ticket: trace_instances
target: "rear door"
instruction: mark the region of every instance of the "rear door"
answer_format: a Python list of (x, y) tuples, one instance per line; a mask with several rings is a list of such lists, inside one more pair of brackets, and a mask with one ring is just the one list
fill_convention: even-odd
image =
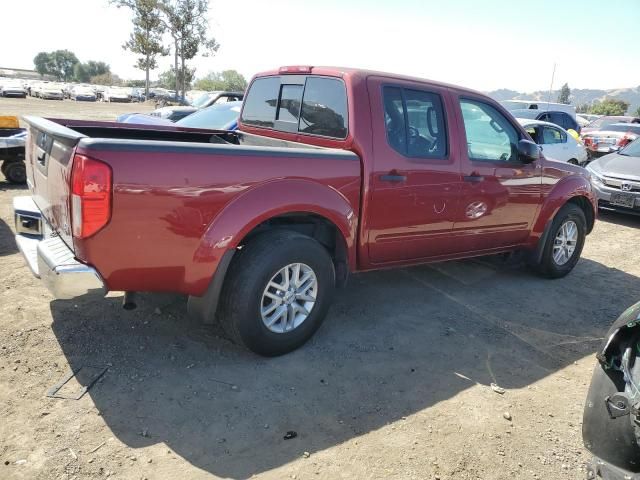
[(517, 145), (523, 134), (498, 108), (483, 98), (470, 96), (460, 96), (456, 102), (461, 132), (461, 143), (467, 147), (460, 153), (462, 178), (460, 214), (456, 219), (453, 229), (454, 241), (457, 251), (470, 253), (513, 246), (523, 243), (527, 238), (541, 198), (541, 163), (523, 164), (518, 160)]
[(460, 167), (458, 146), (450, 140), (455, 137), (455, 118), (447, 113), (451, 107), (447, 90), (436, 86), (424, 85), (375, 77), (370, 77), (367, 84), (370, 98), (374, 151), (374, 158), (369, 201), (368, 232), (369, 255), (372, 263), (377, 264), (417, 260), (448, 254), (453, 249), (449, 238), (457, 210), (460, 190)]

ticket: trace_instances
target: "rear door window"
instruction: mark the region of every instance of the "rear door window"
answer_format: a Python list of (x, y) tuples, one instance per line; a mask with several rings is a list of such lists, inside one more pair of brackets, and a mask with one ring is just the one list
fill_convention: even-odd
[(542, 126), (543, 138), (543, 144), (554, 144), (565, 143), (567, 140), (566, 134), (560, 130), (552, 127), (546, 126)]
[(447, 158), (447, 139), (442, 102), (439, 95), (430, 92), (389, 86), (383, 89), (383, 99), (385, 111), (385, 123), (389, 145), (404, 156), (426, 158)]
[(242, 122), (248, 125), (269, 128), (281, 131), (301, 133), (339, 139), (346, 139), (348, 127), (348, 113), (346, 87), (341, 79), (327, 77), (311, 76), (304, 77), (284, 75), (255, 79), (246, 97), (242, 115)]

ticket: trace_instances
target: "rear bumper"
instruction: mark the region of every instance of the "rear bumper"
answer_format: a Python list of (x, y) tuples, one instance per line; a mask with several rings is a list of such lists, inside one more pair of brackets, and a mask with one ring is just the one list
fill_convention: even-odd
[(35, 277), (40, 278), (49, 291), (58, 299), (70, 299), (89, 294), (104, 296), (107, 291), (106, 287), (100, 275), (94, 268), (75, 259), (73, 251), (67, 247), (60, 237), (52, 233), (41, 213), (30, 196), (14, 197), (13, 205), (14, 209), (16, 234), (15, 239), (18, 247)]
[(589, 480), (640, 480), (640, 474), (627, 471), (603, 461), (596, 457), (591, 460), (587, 466), (587, 474), (586, 478)]

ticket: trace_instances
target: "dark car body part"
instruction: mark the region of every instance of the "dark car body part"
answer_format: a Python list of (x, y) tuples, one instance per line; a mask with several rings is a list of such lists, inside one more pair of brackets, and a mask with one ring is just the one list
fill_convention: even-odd
[(582, 431), (585, 447), (595, 456), (588, 468), (588, 478), (593, 479), (616, 480), (640, 479), (640, 382), (640, 302), (627, 309), (614, 323), (606, 335), (604, 344), (596, 355), (598, 364), (595, 368), (585, 406)]
[(10, 128), (6, 129), (0, 129), (0, 161), (1, 163), (0, 170), (11, 183), (16, 183), (20, 184), (25, 183), (26, 179), (25, 155), (26, 133), (26, 129), (20, 128)]
[(509, 111), (515, 118), (524, 118), (548, 122), (559, 126), (566, 130), (572, 129), (579, 133), (581, 132), (581, 128), (575, 119), (568, 113), (560, 111), (539, 111), (535, 109), (518, 109)]

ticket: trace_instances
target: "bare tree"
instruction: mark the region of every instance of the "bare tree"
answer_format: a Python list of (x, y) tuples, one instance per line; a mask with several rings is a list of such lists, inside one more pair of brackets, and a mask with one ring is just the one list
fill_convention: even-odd
[(214, 38), (210, 38), (208, 34), (209, 23), (207, 16), (209, 9), (209, 0), (159, 0), (159, 5), (164, 15), (163, 21), (173, 40), (174, 48), (174, 62), (176, 85), (176, 93), (181, 92), (182, 99), (184, 99), (187, 74), (187, 61), (192, 59), (198, 55), (206, 56), (214, 54), (218, 50), (219, 45)]
[(148, 97), (149, 91), (149, 80), (150, 70), (157, 68), (157, 57), (168, 55), (168, 50), (164, 47), (162, 39), (165, 29), (165, 24), (162, 19), (158, 0), (112, 0), (110, 1), (118, 7), (125, 7), (130, 9), (134, 13), (133, 24), (133, 30), (128, 41), (123, 46), (123, 48), (137, 54), (142, 55), (137, 59), (136, 66), (137, 68), (145, 71), (145, 97)]

